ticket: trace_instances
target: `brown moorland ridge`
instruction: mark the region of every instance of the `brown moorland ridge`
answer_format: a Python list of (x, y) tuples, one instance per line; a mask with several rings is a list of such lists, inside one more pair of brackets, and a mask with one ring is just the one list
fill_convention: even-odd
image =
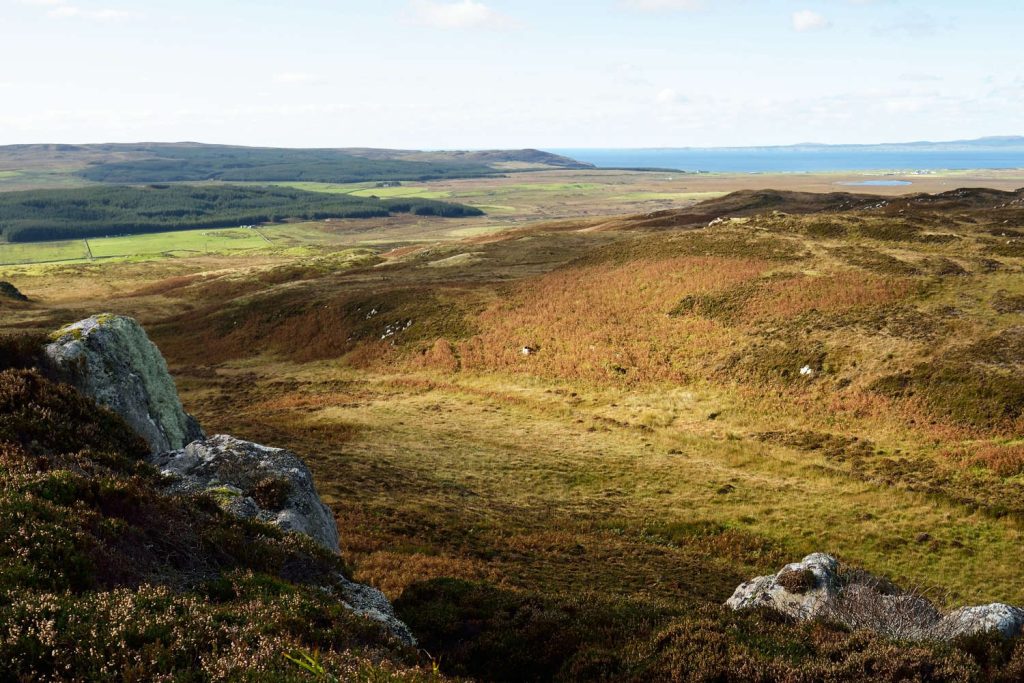
[(936, 194), (917, 193), (895, 197), (844, 192), (822, 193), (768, 190), (741, 190), (685, 209), (660, 211), (631, 217), (616, 225), (621, 228), (674, 228), (706, 223), (717, 218), (746, 217), (774, 211), (793, 214), (808, 214), (865, 210), (873, 208), (884, 209), (888, 213), (918, 209), (944, 210), (987, 210), (1019, 206), (1024, 202), (1024, 188), (1011, 192), (981, 188), (961, 188)]

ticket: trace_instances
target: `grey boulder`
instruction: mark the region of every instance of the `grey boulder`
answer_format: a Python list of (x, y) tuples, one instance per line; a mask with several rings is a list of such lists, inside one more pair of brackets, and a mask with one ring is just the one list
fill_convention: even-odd
[(169, 374), (165, 360), (139, 324), (132, 318), (110, 315), (97, 315), (67, 326), (50, 336), (53, 340), (45, 349), (49, 365), (60, 378), (75, 386), (79, 391), (119, 414), (148, 443), (151, 453), (183, 448), (188, 443), (205, 437), (196, 420), (184, 411), (173, 380)]
[(351, 581), (339, 574), (338, 579), (342, 587), (342, 598), (349, 609), (359, 615), (382, 624), (390, 633), (403, 642), (409, 645), (416, 645), (416, 640), (408, 626), (397, 617), (392, 605), (385, 595), (377, 589), (367, 585)]
[(801, 562), (787, 565), (775, 575), (758, 577), (739, 586), (725, 604), (735, 610), (765, 607), (799, 620), (812, 619), (820, 615), (836, 592), (837, 584), (838, 561), (832, 556), (820, 552), (806, 556)]
[(183, 448), (154, 455), (149, 460), (169, 479), (169, 491), (177, 493), (210, 493), (222, 507), (239, 517), (255, 518), (284, 530), (305, 534), (330, 551), (339, 553), (338, 532), (332, 513), (318, 496), (310, 470), (300, 458), (288, 450), (269, 447), (225, 435), (218, 435), (193, 442)]
[(816, 553), (806, 557), (799, 563), (787, 565), (777, 575), (758, 577), (740, 585), (725, 604), (735, 610), (767, 608), (800, 621), (819, 619), (841, 624), (851, 629), (871, 631), (896, 640), (921, 641), (951, 641), (963, 637), (996, 632), (1006, 638), (1018, 637), (1024, 629), (1024, 609), (1000, 603), (966, 607), (944, 614), (931, 602), (919, 594), (899, 589), (886, 581), (860, 571), (840, 573), (838, 561), (830, 555)]

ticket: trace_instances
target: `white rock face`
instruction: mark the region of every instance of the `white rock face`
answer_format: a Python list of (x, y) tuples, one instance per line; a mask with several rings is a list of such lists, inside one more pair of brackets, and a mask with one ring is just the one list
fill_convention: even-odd
[[(832, 556), (820, 552), (806, 556), (801, 562), (787, 565), (774, 576), (762, 576), (741, 584), (725, 604), (735, 610), (766, 607), (800, 620), (816, 618), (824, 609), (829, 599), (834, 595), (837, 588), (838, 561)], [(787, 589), (781, 582), (786, 576), (806, 572), (807, 586), (796, 592)]]
[(140, 325), (133, 319), (121, 316), (97, 315), (67, 326), (53, 335), (54, 342), (45, 347), (49, 363), (62, 379), (74, 385), (79, 391), (121, 415), (126, 421), (148, 444), (152, 453), (181, 448), (204, 435), (195, 419), (185, 413), (164, 359)]
[(211, 493), (225, 509), (241, 517), (256, 518), (285, 530), (306, 534), (331, 552), (339, 552), (338, 533), (332, 513), (318, 496), (310, 470), (298, 456), (287, 450), (267, 447), (226, 435), (217, 435), (204, 440), (195, 441), (183, 448), (154, 455), (149, 460), (170, 480), (170, 491), (180, 493)]
[(777, 575), (759, 577), (740, 585), (725, 604), (735, 610), (765, 607), (799, 620), (821, 619), (842, 624), (854, 630), (869, 630), (897, 640), (936, 641), (951, 641), (961, 637), (996, 631), (1006, 638), (1018, 637), (1024, 629), (1024, 609), (1000, 603), (980, 606), (964, 607), (944, 615), (930, 602), (920, 595), (901, 591), (883, 581), (863, 573), (844, 579), (839, 572), (839, 562), (830, 555), (816, 553), (806, 557), (799, 563), (787, 565)]

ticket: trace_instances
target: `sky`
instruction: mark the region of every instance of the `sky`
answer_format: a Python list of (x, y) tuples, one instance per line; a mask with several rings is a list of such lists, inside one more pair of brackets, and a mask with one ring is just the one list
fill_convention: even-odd
[(301, 147), (376, 147), (432, 149), (731, 146), (803, 143), (864, 143), (959, 139), (1024, 133), (1024, 1), (1015, 0), (368, 0), (0, 0), (0, 143), (178, 141)]

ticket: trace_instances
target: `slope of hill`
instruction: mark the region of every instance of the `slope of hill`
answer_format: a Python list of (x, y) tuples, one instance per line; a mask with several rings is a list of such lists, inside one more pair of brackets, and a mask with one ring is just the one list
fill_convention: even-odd
[(330, 668), (347, 680), (440, 681), (440, 677), (417, 665), (417, 654), (370, 620), (359, 616), (332, 593), (346, 569), (340, 559), (307, 537), (228, 513), (216, 490), (198, 495), (168, 495), (165, 476), (144, 462), (148, 447), (119, 416), (95, 403), (69, 386), (49, 380), (41, 366), (43, 338), (4, 338), (0, 338), (0, 600), (0, 677), (4, 680), (301, 680), (303, 663)]

